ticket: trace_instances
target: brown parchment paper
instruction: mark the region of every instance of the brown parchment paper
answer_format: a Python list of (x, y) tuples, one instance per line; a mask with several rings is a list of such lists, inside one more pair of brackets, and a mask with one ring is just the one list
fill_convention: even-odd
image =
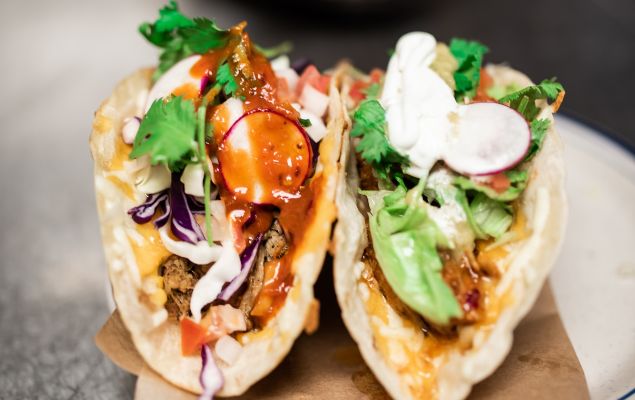
[[(300, 337), (287, 357), (270, 375), (252, 387), (241, 399), (366, 399), (377, 400), (389, 398), (363, 361), (355, 344), (349, 336), (340, 318), (340, 312), (329, 279), (322, 276), (315, 291), (321, 302), (321, 326), (315, 334)], [(521, 322), (515, 331), (513, 348), (503, 364), (492, 376), (475, 386), (469, 399), (589, 399), (588, 392), (583, 372), (560, 319), (549, 284), (547, 283), (532, 310)], [(135, 393), (135, 400), (157, 400), (164, 399), (187, 400), (197, 399), (194, 395), (174, 387), (147, 367), (135, 349), (119, 314), (115, 311), (95, 338), (97, 346), (118, 366), (138, 377)]]

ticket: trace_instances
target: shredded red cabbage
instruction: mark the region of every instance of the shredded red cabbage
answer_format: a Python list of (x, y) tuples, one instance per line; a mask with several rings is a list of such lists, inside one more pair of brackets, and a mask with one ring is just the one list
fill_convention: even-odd
[(194, 244), (198, 242), (206, 240), (204, 235), (193, 214), (205, 213), (205, 206), (193, 197), (186, 194), (183, 186), (177, 174), (172, 174), (171, 185), (170, 189), (165, 190), (161, 192), (149, 195), (144, 203), (129, 210), (128, 213), (136, 223), (141, 224), (148, 223), (160, 208), (164, 212), (154, 221), (154, 225), (158, 228), (163, 227), (169, 220), (171, 223), (171, 230), (174, 235), (181, 240)]
[(215, 394), (221, 389), (224, 384), (224, 379), (220, 370), (214, 361), (211, 350), (207, 344), (203, 345), (201, 350), (202, 366), (201, 372), (198, 378), (203, 389), (203, 393), (200, 395), (199, 400), (212, 400)]
[(206, 239), (200, 227), (194, 217), (190, 209), (184, 187), (177, 174), (173, 174), (170, 191), (170, 202), (172, 210), (171, 214), (171, 230), (178, 239), (194, 244)]
[(255, 263), (256, 256), (262, 239), (262, 235), (259, 235), (243, 252), (240, 257), (242, 267), (240, 272), (221, 292), (217, 298), (224, 301), (228, 301), (233, 295), (242, 285), (248, 277), (250, 271)]
[(311, 60), (305, 57), (294, 60), (291, 65), (291, 68), (295, 70), (298, 75), (301, 75), (308, 66), (312, 64)]
[(144, 203), (129, 210), (128, 213), (137, 224), (143, 224), (149, 222), (156, 212), (159, 206), (163, 206), (164, 209), (168, 198), (167, 189), (161, 192), (149, 195)]

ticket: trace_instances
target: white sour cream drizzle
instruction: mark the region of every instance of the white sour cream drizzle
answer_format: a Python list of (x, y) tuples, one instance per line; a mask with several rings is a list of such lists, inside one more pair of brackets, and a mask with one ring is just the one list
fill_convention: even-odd
[(214, 246), (221, 249), (219, 257), (211, 268), (207, 272), (196, 284), (193, 291), (190, 303), (190, 310), (195, 321), (200, 323), (201, 317), (201, 308), (215, 300), (225, 283), (231, 281), (240, 273), (241, 267), (240, 257), (236, 250), (232, 241), (222, 242), (222, 246)]

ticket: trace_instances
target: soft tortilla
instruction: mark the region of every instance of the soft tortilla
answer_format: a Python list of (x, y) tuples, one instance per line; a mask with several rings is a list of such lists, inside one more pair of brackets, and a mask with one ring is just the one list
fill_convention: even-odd
[[(365, 221), (356, 204), (359, 183), (348, 131), (344, 135), (343, 153), (350, 158), (341, 160), (348, 166), (341, 173), (336, 201), (339, 221), (335, 229), (335, 246), (334, 275), (336, 292), (346, 326), (359, 347), (364, 359), (391, 396), (397, 399), (422, 398), (460, 399), (466, 397), (474, 384), (486, 378), (500, 365), (511, 348), (514, 328), (532, 306), (557, 256), (564, 232), (567, 213), (567, 207), (564, 190), (564, 169), (561, 140), (555, 131), (550, 107), (544, 107), (540, 118), (549, 118), (552, 123), (542, 148), (529, 167), (530, 181), (520, 201), (520, 206), (527, 219), (528, 237), (512, 245), (509, 255), (501, 262), (506, 267), (494, 291), (501, 300), (500, 312), (489, 325), (461, 329), (458, 341), (447, 347), (427, 351), (429, 340), (408, 321), (403, 320), (385, 301), (377, 288), (369, 287), (361, 276), (365, 267), (360, 257), (367, 244)], [(522, 87), (532, 85), (531, 81), (523, 74), (505, 66), (488, 66), (487, 70), (496, 84), (508, 85), (513, 83)], [(413, 369), (411, 360), (427, 359), (427, 371)], [(343, 83), (342, 93), (348, 93), (347, 82)], [(371, 312), (368, 303), (373, 303)]]
[[(125, 212), (142, 201), (143, 196), (135, 192), (131, 176), (124, 170), (118, 170), (117, 165), (123, 162), (117, 154), (122, 145), (121, 130), (125, 118), (141, 114), (146, 96), (151, 84), (152, 69), (143, 69), (122, 81), (115, 89), (111, 97), (104, 102), (96, 113), (90, 144), (95, 163), (95, 183), (103, 243), (115, 300), (121, 317), (130, 333), (136, 347), (149, 366), (174, 385), (199, 394), (202, 389), (198, 379), (202, 364), (200, 356), (185, 357), (181, 355), (179, 325), (165, 319), (167, 311), (152, 306), (144, 298), (141, 281), (129, 240), (134, 236), (136, 227)], [(244, 334), (239, 339), (243, 345), (243, 350), (238, 360), (232, 366), (216, 359), (226, 381), (219, 395), (232, 396), (242, 394), (254, 383), (272, 371), (286, 355), (307, 322), (315, 324), (313, 287), (324, 260), (335, 215), (334, 201), (345, 120), (345, 112), (337, 86), (337, 79), (333, 79), (330, 89), (330, 102), (328, 114), (327, 134), (320, 144), (320, 153), (316, 174), (322, 174), (322, 185), (314, 201), (315, 219), (307, 230), (293, 260), (294, 282), (283, 306), (263, 330)]]

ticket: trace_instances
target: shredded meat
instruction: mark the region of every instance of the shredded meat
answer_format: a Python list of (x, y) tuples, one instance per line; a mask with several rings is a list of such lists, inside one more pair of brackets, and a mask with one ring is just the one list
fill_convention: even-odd
[(279, 222), (275, 220), (270, 228), (265, 234), (263, 238), (263, 243), (259, 248), (256, 261), (247, 281), (244, 292), (236, 295), (236, 299), (232, 299), (232, 303), (236, 305), (243, 313), (247, 322), (247, 329), (252, 329), (253, 325), (250, 314), (261, 291), (264, 283), (264, 263), (281, 258), (287, 252), (288, 248), (287, 239)]
[(360, 188), (363, 190), (378, 190), (378, 180), (373, 169), (371, 165), (362, 159), (360, 154), (356, 152), (356, 160), (360, 181)]
[[(209, 269), (211, 265), (197, 265), (182, 257), (172, 255), (160, 266), (159, 273), (163, 277), (164, 289), (167, 295), (166, 308), (170, 317), (178, 320), (189, 315), (190, 301), (195, 284)], [(243, 288), (236, 293), (228, 303), (240, 309), (245, 316), (248, 330), (254, 328), (250, 317), (250, 313), (253, 308), (264, 283), (264, 264), (272, 260), (280, 259), (288, 250), (288, 242), (280, 223), (276, 219), (269, 230), (264, 234), (263, 241), (258, 250), (256, 261)]]
[(440, 251), (439, 254), (443, 263), (442, 275), (444, 280), (453, 291), (464, 313), (462, 319), (454, 321), (456, 324), (463, 325), (477, 322), (481, 316), (483, 307), (479, 307), (480, 293), (478, 285), (480, 277), (477, 272), (470, 259), (475, 258), (464, 254), (458, 259), (448, 251)]
[(170, 317), (177, 319), (189, 315), (190, 300), (195, 283), (207, 272), (211, 265), (197, 265), (184, 258), (172, 254), (163, 264), (158, 271), (163, 277), (164, 289), (167, 295), (167, 299), (166, 308)]
[(282, 228), (277, 219), (275, 220), (269, 230), (265, 235), (263, 239), (265, 243), (264, 245), (265, 251), (265, 263), (271, 260), (280, 259), (288, 251), (288, 245), (286, 237)]

